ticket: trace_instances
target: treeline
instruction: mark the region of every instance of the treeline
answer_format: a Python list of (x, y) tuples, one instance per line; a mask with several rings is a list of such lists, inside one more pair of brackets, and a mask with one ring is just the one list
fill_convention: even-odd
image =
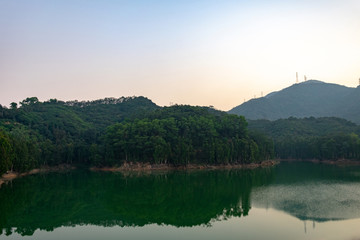
[(44, 165), (75, 164), (106, 166), (120, 165), (126, 162), (137, 162), (180, 165), (193, 164), (232, 164), (257, 162), (274, 157), (284, 159), (353, 159), (360, 160), (360, 130), (359, 126), (346, 120), (337, 118), (306, 118), (302, 119), (292, 118), (274, 121), (260, 120), (246, 122), (243, 117), (227, 114), (209, 107), (175, 106), (161, 108), (145, 97), (109, 98), (88, 102), (65, 102), (54, 99), (41, 103), (35, 96), (22, 101), (18, 104), (12, 103), (10, 109), (0, 106), (0, 174), (10, 170), (22, 172)]
[(109, 98), (88, 102), (81, 102), (75, 101), (65, 102), (54, 99), (41, 103), (35, 96), (24, 100), (18, 104), (12, 103), (10, 109), (0, 106), (0, 173), (10, 170), (22, 172), (43, 165), (74, 164), (97, 165), (104, 166), (120, 164), (126, 161), (158, 163), (165, 163), (179, 165), (191, 163), (209, 163), (213, 164), (228, 163), (249, 163), (271, 158), (273, 154), (273, 148), (272, 141), (262, 135), (248, 133), (245, 118), (230, 115), (212, 108), (183, 106), (176, 106), (165, 108), (160, 108), (149, 99), (142, 97), (118, 98), (120, 99)]
[(301, 119), (293, 118), (271, 121), (263, 120), (249, 121), (249, 129), (260, 131), (269, 136), (273, 139), (275, 147), (275, 157), (282, 159), (308, 159), (331, 160), (347, 159), (360, 160), (360, 140), (359, 136), (360, 130), (359, 126), (346, 120), (337, 118), (315, 118), (314, 117)]
[(111, 163), (120, 163), (124, 161), (147, 162), (158, 164), (163, 164), (185, 165), (191, 163), (222, 164), (249, 163), (256, 162), (273, 157), (273, 146), (271, 141), (262, 135), (252, 138), (248, 135), (247, 128), (247, 123), (244, 118), (235, 115), (221, 114), (212, 114), (209, 109), (189, 106), (175, 106), (173, 107), (166, 107), (154, 113), (147, 118), (115, 124), (108, 129), (106, 137), (108, 151), (111, 155), (110, 159)]
[(29, 138), (29, 135), (25, 135), (21, 130), (15, 130), (8, 134), (2, 130), (0, 130), (0, 172), (1, 174), (9, 170), (25, 171), (36, 167), (40, 158), (41, 153), (37, 141)]
[(35, 96), (22, 101), (18, 104), (12, 103), (10, 109), (0, 106), (0, 174), (10, 170), (22, 172), (44, 165), (77, 164), (104, 166), (120, 165), (126, 162), (137, 162), (180, 165), (193, 164), (232, 164), (257, 162), (274, 157), (284, 159), (353, 159), (360, 160), (360, 127), (346, 120), (337, 118), (306, 118), (302, 119), (292, 118), (273, 121), (261, 120), (249, 121), (249, 127), (244, 118), (206, 107), (180, 106), (160, 107), (145, 97), (109, 98), (89, 102), (65, 102), (54, 99), (41, 103)]
[(155, 104), (148, 99), (143, 97), (136, 97), (113, 99), (106, 99), (89, 102), (65, 102), (54, 99), (45, 102), (41, 102), (35, 97), (31, 97), (20, 102), (19, 107), (17, 103), (12, 103), (10, 109), (0, 106), (0, 174), (10, 170), (21, 172), (30, 170), (43, 165), (74, 164), (92, 164), (92, 161), (99, 157), (99, 153), (94, 148), (94, 146), (104, 146), (102, 138), (106, 131), (107, 126), (126, 119), (133, 119), (144, 115), (158, 108)]
[(360, 160), (360, 139), (358, 135), (354, 133), (349, 134), (341, 134), (325, 136), (303, 137), (292, 138), (287, 140), (277, 140), (275, 149), (277, 157), (284, 159), (308, 159), (331, 160), (347, 159), (352, 160)]

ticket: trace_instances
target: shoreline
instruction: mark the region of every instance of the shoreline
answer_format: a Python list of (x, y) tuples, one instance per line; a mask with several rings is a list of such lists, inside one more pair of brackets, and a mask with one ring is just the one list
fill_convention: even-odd
[(355, 166), (360, 165), (360, 161), (358, 160), (345, 159), (333, 160), (328, 160), (310, 159), (277, 159), (277, 161), (282, 162), (309, 162), (317, 164), (324, 164), (342, 166)]
[[(182, 170), (216, 170), (221, 169), (225, 170), (236, 169), (251, 169), (275, 166), (281, 162), (309, 162), (317, 164), (322, 164), (342, 166), (360, 166), (360, 161), (356, 160), (343, 159), (335, 160), (302, 159), (275, 159), (273, 160), (267, 160), (260, 163), (240, 164), (233, 164), (211, 165), (193, 164), (189, 164), (185, 166), (175, 166), (167, 164), (134, 163), (131, 162), (122, 164), (121, 166), (107, 167), (91, 167), (87, 168), (91, 171), (106, 172), (154, 172)], [(10, 182), (15, 179), (24, 176), (42, 173), (67, 171), (76, 169), (76, 167), (72, 165), (66, 164), (55, 166), (43, 166), (23, 173), (13, 172), (10, 171), (0, 176), (0, 188), (2, 184)]]
[[(302, 159), (276, 159), (272, 160), (267, 160), (260, 163), (240, 164), (233, 164), (211, 165), (193, 164), (189, 164), (185, 166), (175, 166), (167, 164), (134, 163), (131, 162), (122, 164), (121, 166), (107, 167), (91, 167), (87, 168), (91, 171), (100, 172), (120, 172), (124, 173), (128, 172), (132, 173), (137, 172), (158, 172), (165, 171), (188, 170), (214, 170), (247, 169), (251, 169), (269, 167), (274, 166), (282, 162), (309, 162), (317, 164), (322, 164), (342, 166), (360, 166), (360, 161), (356, 160), (343, 159), (335, 160)], [(23, 173), (13, 172), (10, 171), (0, 176), (0, 188), (2, 184), (10, 182), (15, 179), (24, 176), (42, 173), (67, 171), (76, 169), (76, 167), (72, 165), (66, 164), (55, 166), (43, 166)]]
[(253, 169), (261, 167), (267, 167), (274, 166), (280, 162), (276, 160), (268, 160), (260, 163), (242, 164), (234, 164), (212, 165), (190, 164), (183, 166), (175, 166), (167, 164), (161, 164), (139, 163), (126, 163), (120, 166), (116, 167), (91, 167), (90, 169), (91, 171), (112, 172), (137, 172), (158, 171), (162, 171), (185, 170), (206, 170), (229, 169)]
[(15, 179), (21, 177), (35, 174), (53, 172), (58, 172), (72, 170), (76, 169), (76, 167), (71, 165), (65, 164), (61, 164), (63, 165), (53, 166), (43, 166), (39, 168), (33, 169), (27, 172), (20, 173), (18, 172), (8, 171), (10, 172), (5, 173), (1, 176), (0, 177), (0, 186), (5, 183), (10, 182)]
[[(275, 165), (280, 162), (276, 160), (268, 160), (260, 163), (243, 164), (239, 164), (213, 165), (209, 165), (191, 164), (184, 166), (174, 166), (166, 164), (135, 163), (126, 163), (118, 167), (91, 167), (87, 168), (91, 171), (112, 172), (123, 172), (121, 173), (130, 172), (130, 173), (137, 172), (165, 171), (182, 170), (206, 170), (229, 169), (253, 169), (261, 167), (270, 167)], [(0, 176), (0, 187), (5, 183), (11, 182), (13, 180), (20, 177), (36, 174), (42, 173), (67, 171), (76, 169), (76, 166), (65, 164), (55, 166), (43, 166), (39, 168), (33, 169), (27, 172), (22, 173), (14, 172), (10, 171)]]

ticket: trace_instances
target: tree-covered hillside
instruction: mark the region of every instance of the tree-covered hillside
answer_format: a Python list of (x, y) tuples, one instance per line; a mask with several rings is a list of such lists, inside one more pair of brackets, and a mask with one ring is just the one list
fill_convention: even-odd
[(339, 118), (331, 117), (313, 118), (315, 117), (303, 118), (297, 118), (291, 117), (287, 119), (280, 119), (275, 121), (265, 120), (248, 120), (249, 125), (249, 129), (254, 130), (261, 131), (265, 133), (269, 136), (275, 139), (287, 139), (300, 136), (304, 137), (323, 136), (333, 135), (340, 134), (360, 133), (360, 126), (347, 120)]
[(185, 165), (189, 163), (215, 164), (234, 163), (248, 163), (271, 158), (273, 154), (273, 146), (271, 141), (263, 135), (255, 134), (248, 134), (246, 120), (242, 117), (227, 114), (210, 108), (185, 106), (176, 106), (161, 108), (145, 97), (109, 98), (88, 102), (81, 102), (75, 101), (65, 102), (54, 99), (40, 103), (36, 97), (23, 100), (18, 107), (16, 103), (11, 103), (11, 110), (0, 106), (0, 173), (10, 170), (21, 171), (26, 171), (42, 165), (75, 164), (81, 164), (103, 166), (120, 165), (127, 161), (171, 164), (176, 165)]
[(103, 136), (107, 126), (126, 119), (134, 119), (155, 110), (159, 107), (148, 99), (143, 97), (134, 97), (114, 99), (110, 98), (89, 102), (79, 102), (77, 101), (65, 102), (54, 99), (44, 102), (39, 102), (36, 97), (32, 97), (20, 102), (20, 107), (15, 103), (11, 104), (11, 110), (0, 106), (0, 173), (9, 170), (26, 171), (41, 165), (54, 165), (64, 163), (83, 163), (88, 164), (94, 157), (94, 146), (101, 145)]
[(274, 142), (275, 150), (275, 156), (284, 159), (316, 159), (323, 160), (353, 159), (360, 160), (360, 126), (346, 120), (337, 118), (316, 118), (312, 117), (302, 119), (292, 118), (273, 121), (265, 120), (255, 120), (249, 121), (249, 129), (260, 132), (272, 138)]
[(110, 161), (118, 162), (126, 161), (147, 162), (160, 164), (163, 163), (170, 163), (176, 165), (182, 165), (192, 163), (221, 164), (236, 163), (245, 163), (258, 162), (265, 159), (270, 159), (273, 154), (273, 146), (271, 141), (265, 137), (251, 138), (247, 132), (247, 123), (243, 117), (217, 112), (217, 114), (212, 113), (209, 108), (205, 108), (186, 106), (174, 106), (172, 107), (166, 107), (151, 114), (147, 118), (115, 124), (109, 127), (106, 137), (108, 145), (108, 149), (107, 153), (111, 153)]

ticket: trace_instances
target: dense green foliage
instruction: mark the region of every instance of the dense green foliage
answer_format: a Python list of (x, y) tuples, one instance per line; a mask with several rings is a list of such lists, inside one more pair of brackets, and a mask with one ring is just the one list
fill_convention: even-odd
[(160, 110), (151, 115), (147, 118), (139, 120), (115, 124), (109, 128), (106, 138), (112, 155), (111, 159), (118, 162), (127, 161), (140, 161), (160, 164), (163, 163), (170, 163), (176, 165), (182, 165), (192, 163), (223, 164), (234, 163), (249, 163), (271, 158), (273, 149), (272, 142), (262, 135), (252, 138), (247, 134), (247, 124), (244, 118), (235, 115), (221, 114), (214, 114), (206, 108), (193, 107), (189, 106), (174, 106)]
[(69, 163), (90, 164), (90, 162), (98, 157), (98, 153), (94, 150), (94, 146), (102, 145), (101, 137), (105, 134), (107, 126), (126, 119), (139, 117), (158, 108), (154, 103), (143, 97), (134, 97), (114, 99), (110, 98), (89, 102), (80, 102), (76, 101), (64, 102), (53, 99), (46, 102), (39, 102), (35, 96), (21, 101), (19, 109), (15, 104), (11, 104), (11, 110), (0, 106), (0, 139), (1, 143), (0, 158), (0, 174), (8, 170), (22, 171), (26, 171), (41, 165), (55, 165), (65, 163)]
[(274, 157), (285, 159), (328, 159), (332, 160), (345, 159), (360, 159), (360, 126), (343, 119), (333, 118), (306, 118), (302, 119), (292, 118), (274, 121), (262, 120), (249, 120), (249, 131), (244, 117), (228, 114), (211, 108), (186, 106), (159, 107), (145, 97), (109, 98), (88, 102), (65, 102), (54, 99), (40, 103), (35, 96), (21, 101), (19, 105), (12, 103), (10, 109), (0, 106), (0, 174), (10, 170), (24, 172), (42, 165), (79, 164), (102, 166), (120, 165), (126, 162), (138, 162), (156, 164), (171, 164), (176, 166), (190, 164), (237, 164), (257, 162)]
[(9, 169), (11, 167), (11, 163), (12, 157), (11, 155), (13, 151), (11, 146), (11, 142), (9, 138), (6, 134), (1, 131), (0, 132), (0, 173), (2, 173)]
[(327, 160), (350, 159), (360, 160), (360, 137), (359, 139), (360, 130), (359, 126), (346, 120), (337, 118), (315, 118), (311, 117), (302, 119), (292, 118), (273, 121), (263, 120), (249, 121), (249, 128), (266, 134), (272, 137), (275, 147), (275, 153), (276, 157), (284, 159), (314, 159)]
[(107, 166), (121, 164), (125, 161), (174, 164), (181, 165), (192, 163), (218, 164), (223, 163), (249, 163), (273, 157), (273, 146), (271, 141), (262, 135), (249, 135), (247, 131), (247, 124), (243, 117), (228, 114), (209, 108), (182, 106), (174, 106), (166, 108), (160, 108), (148, 99), (142, 97), (116, 98), (109, 98), (88, 102), (81, 102), (75, 101), (65, 102), (54, 99), (41, 103), (36, 97), (31, 97), (20, 102), (20, 108), (13, 102), (10, 110), (0, 106), (0, 174), (8, 170), (25, 171), (42, 165), (79, 164)]

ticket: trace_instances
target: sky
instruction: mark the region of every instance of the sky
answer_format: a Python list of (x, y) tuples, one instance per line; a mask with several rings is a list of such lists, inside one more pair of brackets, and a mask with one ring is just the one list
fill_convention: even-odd
[(186, 0), (180, 1), (162, 0), (98, 0), (0, 0), (0, 104), (4, 106), (35, 96), (44, 101), (54, 98), (61, 100), (93, 100), (107, 97), (144, 96), (161, 106), (173, 104), (184, 104), (210, 106), (226, 111), (252, 98), (285, 88), (295, 83), (297, 71), (302, 82), (304, 77), (352, 87), (359, 85), (360, 71), (360, 0), (237, 0)]

